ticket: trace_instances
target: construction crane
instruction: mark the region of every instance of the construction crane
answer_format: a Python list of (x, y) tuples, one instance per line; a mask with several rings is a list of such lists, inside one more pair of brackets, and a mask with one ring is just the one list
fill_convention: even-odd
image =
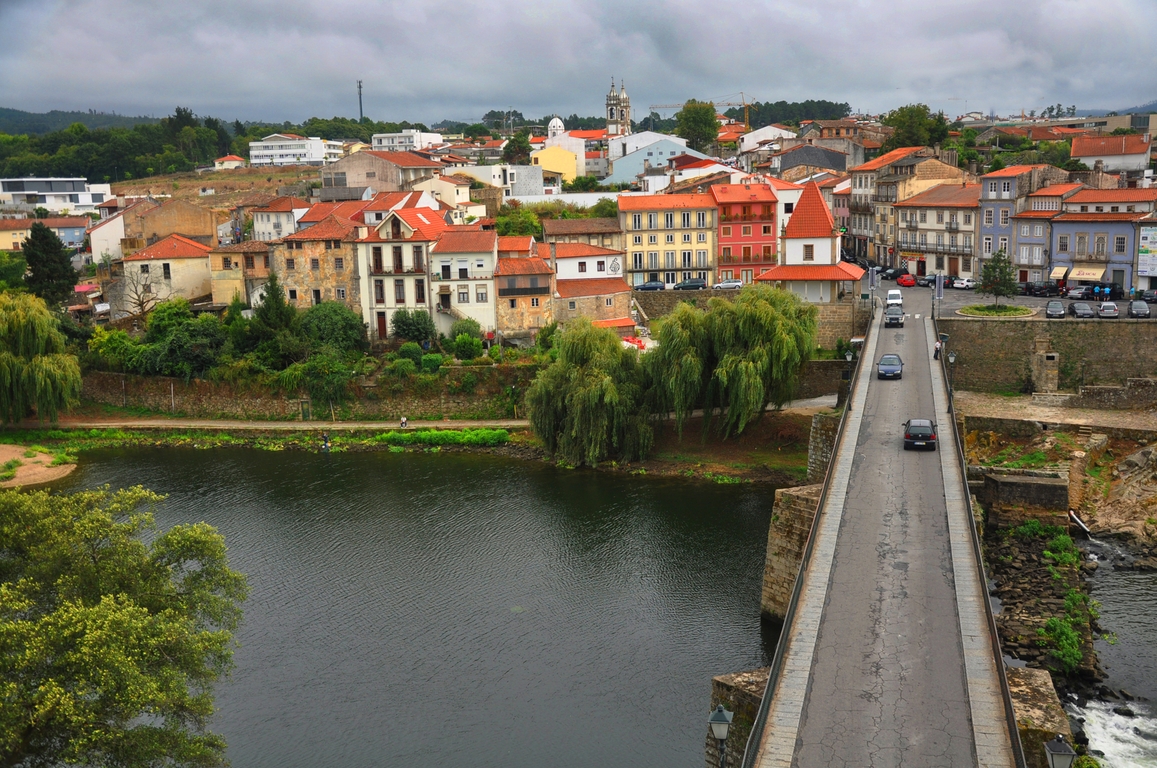
[[(744, 119), (745, 131), (750, 132), (751, 129), (749, 116), (750, 102), (747, 101), (743, 92), (740, 92), (741, 102), (725, 101), (717, 101), (709, 102), (718, 107), (743, 107), (744, 111)], [(681, 109), (686, 105), (682, 104), (660, 104), (656, 105), (649, 105), (649, 111), (654, 111), (660, 109)]]

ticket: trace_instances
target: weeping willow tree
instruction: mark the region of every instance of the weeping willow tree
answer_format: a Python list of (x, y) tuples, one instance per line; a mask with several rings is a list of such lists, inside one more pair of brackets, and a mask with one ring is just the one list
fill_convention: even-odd
[(76, 357), (65, 353), (65, 338), (43, 300), (30, 294), (2, 293), (0, 297), (0, 423), (6, 424), (19, 421), (35, 412), (41, 420), (56, 421), (60, 411), (73, 405), (78, 399), (81, 383), (80, 369)]
[(684, 303), (664, 319), (658, 347), (643, 358), (653, 385), (651, 392), (653, 409), (663, 413), (673, 412), (679, 433), (695, 408), (705, 408), (705, 429), (717, 413), (719, 432), (725, 436), (740, 433), (771, 404), (779, 407), (791, 400), (803, 364), (809, 360), (815, 347), (818, 309), (788, 292), (761, 285), (745, 287), (734, 302), (713, 298), (706, 313)]
[(594, 327), (584, 318), (570, 324), (564, 332), (554, 335), (553, 344), (558, 350), (557, 360), (537, 375), (526, 396), (532, 428), (551, 453), (572, 464), (593, 466), (611, 458), (628, 461), (644, 458), (653, 444), (653, 432), (646, 404), (645, 376), (636, 351), (624, 348), (618, 336), (610, 330)]

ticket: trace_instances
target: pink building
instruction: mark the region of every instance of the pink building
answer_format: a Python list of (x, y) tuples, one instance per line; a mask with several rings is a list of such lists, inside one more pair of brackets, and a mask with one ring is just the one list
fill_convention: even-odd
[(776, 212), (778, 199), (771, 187), (764, 183), (745, 184), (719, 184), (709, 187), (719, 211), (719, 226), (717, 272), (719, 280), (741, 279), (745, 285), (752, 283), (756, 277), (777, 264), (776, 234), (777, 230)]

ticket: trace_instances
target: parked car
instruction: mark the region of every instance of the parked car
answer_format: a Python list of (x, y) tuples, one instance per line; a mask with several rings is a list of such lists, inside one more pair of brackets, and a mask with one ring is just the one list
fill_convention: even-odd
[(635, 286), (633, 290), (640, 291), (658, 291), (665, 290), (665, 285), (663, 281), (648, 281)]
[(1104, 319), (1119, 319), (1119, 310), (1116, 303), (1110, 301), (1108, 302), (1102, 302), (1097, 309), (1097, 317)]
[(925, 287), (935, 287), (935, 275), (926, 275), (915, 278), (915, 282), (916, 286)]
[(1085, 302), (1074, 302), (1069, 305), (1069, 314), (1078, 318), (1092, 318), (1096, 316), (1091, 306)]
[(960, 289), (974, 289), (977, 283), (972, 277), (957, 277), (953, 284), (953, 288)]
[(1134, 300), (1129, 302), (1128, 311), (1128, 316), (1132, 318), (1151, 318), (1151, 313), (1148, 304), (1142, 300)]
[(1060, 288), (1052, 281), (1036, 281), (1031, 284), (1031, 295), (1041, 297), (1060, 296)]
[(885, 302), (885, 306), (902, 305), (903, 301), (903, 297), (902, 292), (898, 289), (889, 289), (887, 292)]
[(898, 355), (892, 354), (886, 354), (881, 357), (877, 366), (877, 375), (879, 379), (892, 378), (898, 379), (902, 378), (903, 364), (901, 359)]
[(1157, 303), (1157, 290), (1144, 290), (1141, 295), (1141, 300), (1147, 303)]
[(723, 289), (727, 290), (734, 289), (740, 289), (743, 287), (743, 283), (741, 279), (730, 279), (721, 281), (713, 286), (714, 289)]
[(1060, 300), (1051, 300), (1047, 302), (1045, 310), (1045, 317), (1048, 319), (1063, 319), (1066, 314), (1065, 306)]
[(908, 274), (907, 268), (902, 267), (886, 268), (880, 275), (882, 279), (894, 280), (903, 275)]
[(1017, 282), (1017, 295), (1032, 295), (1032, 282)]
[(1066, 297), (1070, 299), (1076, 299), (1085, 300), (1093, 298), (1092, 288), (1089, 286), (1076, 286), (1068, 290)]
[(935, 451), (937, 442), (936, 429), (936, 423), (926, 419), (911, 419), (904, 423), (904, 449), (915, 448), (924, 448)]
[(705, 279), (699, 278), (691, 278), (680, 282), (673, 286), (671, 290), (706, 290), (708, 286)]
[(897, 305), (887, 306), (884, 313), (885, 327), (904, 327), (904, 312), (901, 306)]
[(914, 287), (916, 284), (916, 278), (910, 274), (905, 273), (898, 276), (896, 281), (898, 286), (907, 287)]

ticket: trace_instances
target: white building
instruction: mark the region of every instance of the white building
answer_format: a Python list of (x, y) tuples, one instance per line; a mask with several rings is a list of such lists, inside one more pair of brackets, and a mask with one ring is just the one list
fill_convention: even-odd
[(326, 140), (316, 137), (307, 137), (286, 133), (277, 133), (267, 136), (259, 141), (250, 141), (250, 165), (254, 167), (265, 166), (310, 165), (324, 165), (338, 161), (343, 157), (343, 142)]
[(66, 212), (77, 214), (95, 212), (98, 205), (111, 195), (110, 184), (90, 184), (83, 178), (28, 177), (13, 179), (0, 179), (0, 205), (11, 206), (27, 210), (42, 207), (55, 214)]
[(608, 139), (608, 160), (612, 163), (619, 158), (662, 140), (666, 140), (678, 144), (683, 147), (687, 147), (687, 140), (676, 136), (658, 133), (653, 131), (643, 131)]
[(740, 152), (746, 152), (754, 150), (760, 146), (761, 142), (784, 138), (795, 138), (795, 132), (773, 124), (756, 129), (745, 134), (740, 139)]
[(441, 234), (430, 255), (431, 287), (435, 304), (435, 321), (440, 332), (449, 333), (453, 321), (461, 317), (468, 317), (477, 320), (484, 334), (494, 333), (497, 324), (495, 299), (494, 272), (497, 262), (497, 235), (495, 231), (451, 231)]
[(311, 206), (304, 200), (288, 196), (284, 196), (275, 199), (266, 205), (253, 209), (253, 240), (268, 241), (278, 239), (296, 232), (298, 222)]
[(1094, 168), (1098, 161), (1103, 162), (1103, 170), (1110, 173), (1121, 172), (1141, 173), (1147, 169), (1150, 161), (1152, 146), (1150, 133), (1112, 136), (1079, 136), (1072, 139), (1071, 157), (1084, 163), (1090, 168)]
[(373, 134), (372, 139), (372, 149), (380, 151), (408, 151), (421, 150), (444, 143), (442, 134), (422, 132), (416, 129), (405, 129), (397, 133)]

